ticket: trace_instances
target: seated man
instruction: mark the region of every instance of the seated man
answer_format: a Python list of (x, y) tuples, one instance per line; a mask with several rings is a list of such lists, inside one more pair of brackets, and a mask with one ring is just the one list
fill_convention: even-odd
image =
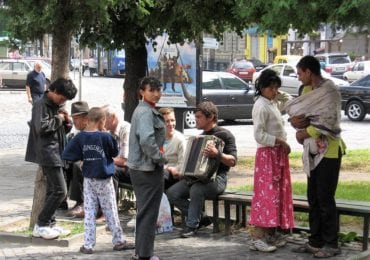
[(129, 122), (119, 120), (119, 117), (116, 111), (113, 107), (109, 105), (105, 105), (103, 108), (106, 114), (106, 118), (105, 129), (110, 132), (117, 142), (119, 147), (119, 152), (118, 156), (114, 158), (114, 162), (116, 170), (114, 177), (114, 182), (116, 193), (118, 189), (118, 183), (124, 183), (131, 184), (131, 182), (126, 163), (127, 163), (128, 151), (128, 142), (130, 126)]
[(231, 132), (224, 128), (217, 126), (218, 114), (217, 108), (211, 101), (204, 101), (197, 106), (195, 116), (197, 128), (203, 130), (202, 135), (213, 135), (223, 140), (225, 144), (222, 152), (217, 149), (214, 144), (208, 144), (202, 151), (203, 155), (209, 157), (218, 159), (220, 163), (214, 179), (207, 182), (201, 182), (197, 180), (186, 178), (181, 180), (169, 188), (166, 193), (171, 204), (174, 204), (177, 208), (181, 210), (183, 216), (186, 220), (186, 228), (181, 232), (181, 237), (187, 238), (195, 235), (200, 225), (205, 199), (214, 199), (225, 190), (227, 183), (227, 174), (230, 168), (236, 165), (237, 159), (237, 151), (235, 142), (235, 138)]
[(166, 137), (164, 145), (164, 152), (168, 162), (164, 167), (165, 189), (166, 190), (175, 183), (179, 181), (180, 169), (183, 163), (186, 144), (185, 138), (183, 134), (176, 130), (175, 131), (176, 121), (175, 116), (173, 108), (162, 108), (158, 110), (162, 115), (164, 119), (166, 127)]

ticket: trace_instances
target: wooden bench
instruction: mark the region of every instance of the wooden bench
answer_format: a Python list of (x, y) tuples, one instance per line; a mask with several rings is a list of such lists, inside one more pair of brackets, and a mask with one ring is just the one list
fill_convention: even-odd
[[(247, 223), (247, 206), (251, 205), (253, 194), (253, 192), (226, 192), (226, 193), (219, 195), (217, 199), (213, 200), (213, 232), (219, 232), (219, 202), (223, 201), (224, 205), (225, 223), (225, 234), (230, 234), (231, 226), (231, 205), (235, 205), (236, 212), (235, 213), (236, 218), (235, 222), (245, 227)], [(336, 202), (338, 213), (338, 223), (340, 223), (340, 215), (346, 215), (359, 217), (363, 217), (363, 227), (362, 236), (363, 250), (367, 250), (368, 248), (369, 227), (370, 211), (370, 202), (343, 200), (338, 199)], [(309, 210), (307, 199), (303, 196), (294, 196), (293, 197), (294, 212), (308, 212)]]

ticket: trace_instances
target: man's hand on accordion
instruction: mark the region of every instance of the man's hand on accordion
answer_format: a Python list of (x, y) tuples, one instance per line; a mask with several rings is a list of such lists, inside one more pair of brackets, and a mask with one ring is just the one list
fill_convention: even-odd
[(221, 152), (221, 155), (219, 151), (213, 143), (209, 143), (211, 144), (207, 144), (207, 145), (203, 150), (203, 154), (204, 156), (213, 158), (220, 157), (220, 161), (221, 160), (222, 154)]

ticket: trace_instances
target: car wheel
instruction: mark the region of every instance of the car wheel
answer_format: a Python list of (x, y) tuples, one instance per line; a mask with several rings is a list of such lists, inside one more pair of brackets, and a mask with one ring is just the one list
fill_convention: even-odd
[(196, 126), (195, 118), (195, 114), (194, 111), (186, 111), (185, 114), (184, 119), (185, 127), (188, 128), (195, 128)]
[(346, 107), (346, 113), (348, 117), (351, 121), (362, 121), (364, 118), (366, 114), (365, 112), (364, 105), (359, 101), (355, 100), (349, 102)]

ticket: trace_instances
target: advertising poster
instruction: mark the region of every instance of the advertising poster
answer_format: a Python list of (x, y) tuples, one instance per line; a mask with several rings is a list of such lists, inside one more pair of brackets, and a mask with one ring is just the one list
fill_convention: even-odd
[[(196, 47), (194, 42), (186, 43), (182, 45), (178, 44), (169, 44), (167, 33), (152, 40), (147, 44), (149, 76), (153, 76), (159, 79), (163, 85), (162, 97), (157, 105), (161, 107), (182, 107), (195, 106), (196, 100)], [(153, 49), (153, 41), (157, 43)]]

